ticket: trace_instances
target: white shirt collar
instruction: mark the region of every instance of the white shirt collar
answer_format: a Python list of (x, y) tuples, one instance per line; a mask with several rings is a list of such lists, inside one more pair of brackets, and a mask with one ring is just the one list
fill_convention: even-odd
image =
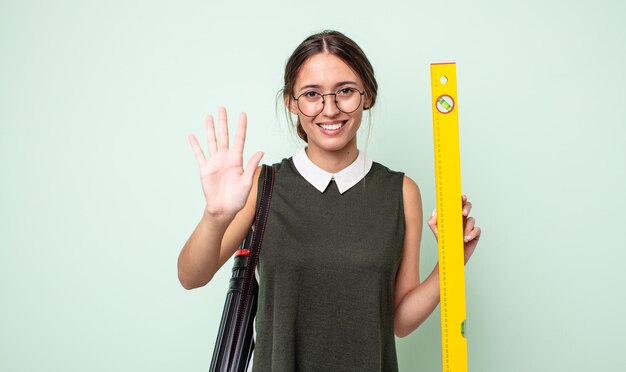
[(342, 194), (361, 181), (370, 170), (372, 166), (372, 162), (363, 152), (359, 151), (357, 159), (351, 164), (339, 172), (334, 174), (324, 171), (312, 162), (308, 157), (304, 148), (294, 154), (292, 159), (297, 170), (308, 182), (321, 192), (325, 191), (332, 179), (334, 179), (340, 193)]

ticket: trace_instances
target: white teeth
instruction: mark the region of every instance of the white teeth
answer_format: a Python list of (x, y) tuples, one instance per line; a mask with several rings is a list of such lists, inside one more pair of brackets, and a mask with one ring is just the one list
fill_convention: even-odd
[(342, 127), (342, 124), (340, 123), (336, 124), (322, 124), (318, 125), (323, 129), (326, 130), (336, 130)]

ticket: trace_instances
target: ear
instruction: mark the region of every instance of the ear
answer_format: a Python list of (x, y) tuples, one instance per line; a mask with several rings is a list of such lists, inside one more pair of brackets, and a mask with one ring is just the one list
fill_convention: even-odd
[(292, 114), (297, 115), (299, 114), (299, 111), (297, 107), (297, 103), (294, 99), (287, 95), (288, 96), (284, 96), (284, 103), (285, 105)]
[(364, 110), (369, 110), (371, 108), (372, 104), (372, 100), (366, 93), (364, 102), (363, 107)]

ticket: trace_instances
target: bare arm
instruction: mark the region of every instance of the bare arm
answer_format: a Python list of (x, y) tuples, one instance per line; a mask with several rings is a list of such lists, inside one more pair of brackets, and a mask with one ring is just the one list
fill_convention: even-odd
[[(440, 298), (439, 275), (438, 264), (424, 281), (420, 283), (419, 264), (420, 243), (422, 234), (422, 206), (419, 188), (410, 178), (405, 177), (403, 188), (403, 198), (405, 214), (406, 227), (402, 261), (396, 277), (394, 301), (395, 308), (394, 319), (394, 330), (397, 336), (402, 337), (406, 336), (412, 332), (427, 319), (439, 303)], [(479, 227), (475, 226), (475, 219), (468, 217), (472, 205), (463, 196), (464, 235), (465, 263), (473, 253), (479, 238), (481, 231)], [(427, 223), (437, 238), (437, 221), (436, 216), (434, 212)]]
[(219, 137), (216, 138), (213, 118), (209, 115), (206, 122), (209, 159), (206, 158), (195, 136), (190, 134), (190, 142), (199, 165), (201, 182), (206, 201), (206, 206), (200, 221), (181, 251), (178, 261), (178, 273), (179, 279), (184, 288), (191, 289), (207, 284), (215, 273), (234, 252), (245, 236), (253, 220), (256, 201), (256, 184), (258, 177), (258, 165), (263, 154), (259, 152), (253, 155), (244, 170), (242, 160), (247, 122), (245, 114), (241, 114), (234, 142), (233, 149), (229, 149), (228, 128), (225, 108), (219, 108)]
[(394, 315), (394, 328), (396, 335), (403, 337), (409, 334), (421, 324), (432, 312), (439, 302), (439, 292), (438, 279), (431, 274), (424, 282), (420, 283), (419, 265), (420, 245), (422, 234), (422, 204), (420, 190), (413, 180), (405, 176), (403, 187), (403, 200), (406, 226), (402, 260), (396, 278), (394, 297), (395, 310)]
[(223, 264), (232, 256), (247, 234), (254, 218), (258, 174), (257, 170), (254, 184), (245, 207), (230, 221), (212, 216), (205, 210), (202, 217), (181, 251), (178, 260), (178, 278), (185, 289), (192, 289), (206, 285)]

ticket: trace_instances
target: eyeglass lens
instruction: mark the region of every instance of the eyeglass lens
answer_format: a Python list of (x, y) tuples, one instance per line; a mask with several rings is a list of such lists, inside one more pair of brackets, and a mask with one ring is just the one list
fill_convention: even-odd
[(297, 101), (298, 107), (303, 114), (311, 117), (316, 116), (322, 112), (325, 105), (326, 96), (331, 96), (337, 107), (341, 111), (345, 113), (351, 113), (357, 110), (361, 103), (363, 93), (350, 87), (349, 89), (342, 89), (335, 93), (322, 94), (313, 91), (304, 93), (298, 97)]

